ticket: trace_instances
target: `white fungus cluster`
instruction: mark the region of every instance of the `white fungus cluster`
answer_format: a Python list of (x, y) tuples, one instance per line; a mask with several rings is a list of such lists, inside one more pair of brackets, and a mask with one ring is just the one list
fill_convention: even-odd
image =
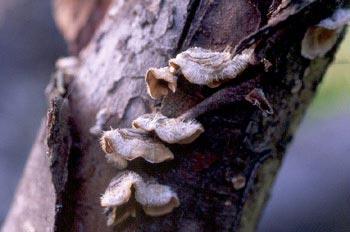
[[(193, 118), (186, 119), (180, 118), (169, 118), (158, 112), (141, 115), (132, 122), (132, 128), (114, 129), (102, 132), (101, 145), (107, 160), (119, 169), (125, 169), (131, 161), (137, 158), (141, 158), (150, 163), (156, 164), (174, 159), (174, 155), (166, 144), (189, 144), (196, 140), (204, 131), (204, 127)], [(200, 48), (190, 48), (169, 61), (169, 67), (159, 68), (151, 68), (146, 72), (145, 79), (149, 95), (153, 98), (159, 98), (167, 95), (169, 91), (176, 92), (178, 75), (184, 76), (190, 83), (212, 87), (218, 87), (221, 83), (237, 77), (249, 66), (249, 54), (232, 56), (228, 51), (216, 52)], [(152, 216), (159, 216), (169, 213), (180, 204), (179, 200), (175, 192), (168, 186), (148, 182), (135, 172), (125, 171), (113, 178), (101, 199), (101, 205), (106, 208), (107, 220), (107, 225), (115, 225), (121, 223), (130, 217), (136, 217), (136, 204), (141, 205), (145, 214)], [(246, 99), (268, 113), (272, 113), (272, 109), (261, 90), (254, 89)], [(97, 129), (102, 127), (99, 122)]]
[[(132, 122), (132, 128), (104, 130), (101, 139), (101, 146), (106, 155), (107, 161), (121, 170), (127, 168), (129, 162), (137, 158), (141, 158), (150, 163), (156, 164), (174, 159), (174, 155), (166, 144), (189, 144), (196, 140), (204, 131), (204, 127), (193, 118), (185, 120), (181, 118), (169, 118), (159, 113), (143, 114)], [(238, 77), (249, 65), (251, 50), (234, 56), (227, 50), (220, 52), (194, 47), (180, 53), (174, 58), (169, 60), (167, 67), (148, 69), (145, 76), (148, 94), (154, 99), (166, 96), (171, 91), (176, 92), (178, 78), (182, 76), (190, 83), (198, 85), (203, 85), (213, 88), (217, 87), (223, 83)], [(180, 202), (176, 193), (169, 186), (158, 184), (153, 180), (144, 178), (132, 171), (122, 171), (112, 179), (101, 199), (101, 206), (106, 208), (105, 212), (107, 216), (107, 225), (111, 226), (122, 223), (129, 218), (137, 216), (136, 206), (141, 206), (145, 214), (151, 216), (160, 216), (172, 212), (174, 208), (179, 207)], [(350, 9), (338, 9), (332, 16), (321, 21), (317, 24), (308, 28), (303, 38), (301, 54), (308, 59), (324, 56), (335, 44), (344, 26), (350, 22)], [(75, 56), (57, 60), (56, 66), (58, 70), (58, 91), (64, 95), (64, 78), (75, 75), (78, 69), (79, 61)], [(273, 110), (261, 89), (254, 88), (244, 99), (256, 106), (266, 114), (272, 114)], [(89, 129), (92, 134), (100, 134), (109, 116), (108, 108), (103, 108), (96, 114), (96, 124)], [(234, 189), (239, 190), (245, 186), (246, 180), (244, 176), (237, 176), (231, 179)], [(271, 63), (267, 63), (266, 67), (270, 67)]]
[[(123, 222), (125, 220), (130, 217), (136, 217), (136, 207), (135, 203), (141, 205), (146, 215), (153, 216), (161, 216), (170, 212), (180, 204), (176, 193), (169, 188), (168, 186), (155, 183), (147, 183), (142, 177), (136, 173), (131, 171), (125, 171), (120, 173), (115, 177), (111, 181), (105, 192), (101, 198), (101, 206), (106, 207), (107, 221), (107, 226), (116, 225)], [(131, 197), (136, 200), (132, 202)]]
[(250, 49), (248, 52), (234, 56), (227, 50), (220, 52), (213, 51), (197, 47), (193, 47), (179, 54), (174, 58), (169, 60), (169, 66), (167, 67), (157, 69), (155, 68), (151, 68), (147, 71), (145, 79), (147, 84), (147, 88), (148, 92), (152, 98), (158, 98), (167, 95), (169, 89), (173, 92), (175, 92), (177, 87), (177, 81), (178, 77), (174, 74), (179, 72), (191, 83), (199, 85), (205, 85), (212, 88), (218, 87), (222, 83), (235, 78), (241, 74), (249, 65)]

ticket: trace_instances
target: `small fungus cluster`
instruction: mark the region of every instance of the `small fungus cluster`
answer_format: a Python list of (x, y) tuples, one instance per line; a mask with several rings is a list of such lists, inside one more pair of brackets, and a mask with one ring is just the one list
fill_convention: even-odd
[[(145, 182), (143, 178), (135, 172), (129, 171), (125, 171), (120, 173), (112, 179), (107, 189), (101, 198), (101, 206), (106, 207), (107, 221), (107, 225), (111, 226), (122, 222), (129, 217), (136, 217), (136, 211), (134, 202), (136, 202), (142, 206), (142, 208), (146, 215), (153, 216), (160, 216), (171, 212), (174, 208), (179, 206), (179, 201), (177, 195), (168, 186), (150, 182)], [(134, 189), (134, 194), (132, 190), (132, 189)]]
[[(127, 168), (129, 162), (137, 158), (141, 158), (150, 163), (159, 163), (175, 159), (172, 152), (166, 144), (189, 144), (196, 140), (204, 131), (203, 126), (195, 120), (195, 116), (189, 118), (185, 117), (169, 118), (159, 112), (154, 113), (141, 115), (132, 122), (132, 128), (114, 129), (104, 131), (101, 140), (101, 146), (106, 155), (107, 161), (121, 170)], [(149, 95), (153, 98), (159, 98), (167, 95), (169, 91), (176, 92), (178, 78), (184, 77), (191, 83), (199, 85), (205, 85), (212, 88), (217, 87), (222, 83), (235, 78), (239, 75), (248, 67), (250, 55), (246, 53), (234, 56), (226, 50), (222, 52), (216, 52), (200, 48), (190, 48), (169, 61), (169, 66), (162, 68), (151, 68), (146, 72), (145, 79)], [(115, 225), (121, 223), (130, 217), (136, 217), (135, 203), (140, 204), (147, 216), (159, 216), (169, 213), (180, 204), (177, 194), (168, 186), (149, 181), (132, 171), (123, 171), (113, 178), (101, 199), (101, 205), (106, 208), (107, 220), (107, 225)], [(246, 100), (257, 106), (270, 115), (273, 111), (261, 89), (254, 89), (246, 96)], [(96, 132), (102, 127), (98, 126)]]
[[(101, 146), (106, 155), (107, 161), (121, 170), (127, 168), (129, 162), (137, 158), (141, 158), (150, 163), (154, 164), (172, 160), (175, 156), (166, 144), (189, 144), (196, 140), (204, 131), (203, 125), (194, 120), (199, 114), (183, 113), (192, 117), (169, 118), (159, 112), (142, 115), (132, 122), (132, 128), (104, 130), (101, 140)], [(250, 50), (234, 56), (227, 49), (222, 52), (218, 52), (195, 47), (178, 54), (175, 58), (169, 60), (167, 67), (159, 68), (151, 68), (146, 72), (145, 79), (149, 95), (154, 99), (164, 97), (171, 91), (176, 92), (178, 78), (184, 77), (188, 82), (198, 85), (203, 85), (213, 88), (217, 87), (221, 84), (237, 77), (248, 67), (251, 54)], [(153, 179), (143, 177), (132, 171), (122, 171), (112, 180), (101, 198), (101, 205), (106, 208), (107, 219), (107, 225), (115, 225), (121, 223), (130, 217), (136, 217), (136, 208), (139, 204), (147, 216), (159, 216), (167, 214), (180, 205), (177, 194), (168, 186), (159, 184)], [(318, 24), (309, 28), (306, 32), (302, 44), (302, 55), (307, 58), (312, 59), (316, 57), (325, 55), (334, 45), (344, 25), (350, 22), (350, 10), (339, 9), (329, 18), (323, 20)], [(244, 99), (256, 106), (266, 114), (273, 114), (273, 110), (261, 89), (254, 88)], [(103, 108), (97, 115), (97, 124), (91, 128), (91, 133), (96, 134), (100, 132), (109, 113)], [(244, 176), (237, 176), (232, 179), (232, 184), (236, 190), (243, 188), (246, 181)], [(74, 67), (65, 72), (74, 72), (76, 60), (64, 60), (68, 65), (61, 62), (57, 66), (68, 67)], [(213, 102), (204, 100), (192, 109), (202, 107)]]
[(169, 60), (169, 67), (159, 68), (160, 69), (151, 68), (147, 71), (145, 79), (147, 84), (149, 95), (153, 98), (158, 98), (167, 95), (169, 88), (172, 92), (176, 92), (178, 76), (175, 74), (179, 72), (191, 83), (201, 85), (205, 85), (212, 88), (218, 87), (222, 83), (235, 78), (247, 68), (249, 64), (250, 51), (243, 54), (239, 54), (232, 57), (232, 54), (227, 50), (220, 52), (213, 51), (197, 47), (193, 47), (179, 54), (174, 58)]

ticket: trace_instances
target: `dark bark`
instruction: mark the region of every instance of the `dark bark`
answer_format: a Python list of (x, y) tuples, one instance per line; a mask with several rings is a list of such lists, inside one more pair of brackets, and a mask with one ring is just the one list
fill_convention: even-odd
[[(106, 219), (99, 204), (99, 198), (118, 171), (106, 163), (97, 136), (91, 135), (88, 130), (95, 124), (95, 116), (100, 109), (107, 107), (110, 115), (105, 127), (130, 127), (131, 121), (140, 115), (151, 111), (158, 103), (147, 96), (143, 77), (148, 67), (165, 67), (169, 58), (190, 47), (198, 46), (222, 51), (229, 45), (236, 48), (238, 52), (252, 44), (256, 44), (254, 64), (238, 78), (220, 87), (232, 89), (233, 93), (247, 93), (256, 87), (262, 88), (274, 111), (273, 115), (265, 116), (261, 111), (244, 100), (223, 106), (196, 118), (204, 125), (205, 133), (191, 145), (169, 145), (175, 156), (175, 160), (155, 165), (138, 159), (130, 163), (128, 169), (156, 178), (159, 183), (171, 186), (178, 194), (181, 205), (170, 214), (160, 217), (147, 217), (139, 210), (137, 219), (131, 219), (114, 229), (122, 231), (201, 231), (253, 231), (288, 144), (335, 52), (335, 48), (322, 57), (311, 61), (302, 57), (300, 44), (307, 27), (329, 16), (342, 2), (335, 1), (304, 1), (300, 3), (290, 4), (283, 10), (273, 13), (280, 3), (275, 1), (220, 0), (160, 1), (115, 1), (110, 7), (112, 14), (106, 15), (88, 45), (79, 55), (81, 63), (78, 73), (68, 85), (66, 95), (51, 94), (52, 102), (48, 118), (48, 144), (49, 156), (44, 155), (47, 149), (42, 140), (38, 140), (33, 150), (17, 193), (15, 202), (2, 231), (24, 231), (23, 226), (30, 226), (40, 231), (44, 228), (54, 228), (58, 231), (113, 231), (106, 224)], [(178, 116), (219, 90), (196, 86), (180, 80), (177, 92), (166, 97), (161, 104), (161, 112), (170, 117)], [(244, 176), (247, 180), (244, 189), (234, 190), (231, 179), (236, 176)], [(263, 69), (258, 63), (263, 57), (273, 65), (267, 70)], [(42, 163), (42, 173), (33, 172), (32, 161)], [(38, 190), (45, 182), (48, 189), (47, 193)], [(34, 192), (26, 192), (23, 188), (32, 188)], [(45, 220), (38, 220), (49, 211)], [(48, 203), (40, 205), (40, 198)], [(35, 182), (30, 182), (33, 178), (37, 178)]]

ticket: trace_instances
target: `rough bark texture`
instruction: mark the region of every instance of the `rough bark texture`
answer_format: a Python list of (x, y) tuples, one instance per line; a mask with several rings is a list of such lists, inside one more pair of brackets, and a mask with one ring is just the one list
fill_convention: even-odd
[[(317, 86), (333, 57), (335, 48), (324, 57), (310, 61), (302, 57), (300, 44), (307, 27), (330, 15), (342, 2), (335, 1), (308, 1), (286, 5), (285, 10), (274, 11), (280, 5), (279, 1), (218, 0), (146, 1), (120, 1), (112, 2), (98, 28), (88, 45), (79, 55), (81, 63), (78, 73), (67, 86), (67, 93), (62, 95), (52, 92), (47, 126), (43, 124), (39, 138), (33, 149), (11, 210), (2, 231), (5, 231), (72, 231), (253, 231), (268, 195), (269, 190), (292, 135), (313, 96)], [(167, 60), (186, 48), (196, 46), (219, 50), (238, 45), (236, 51), (256, 43), (255, 58), (259, 62), (263, 57), (272, 63), (271, 69), (265, 70), (258, 65), (251, 67), (239, 78), (219, 88), (236, 86), (237, 91), (248, 92), (258, 85), (265, 93), (274, 110), (274, 114), (268, 117), (247, 102), (238, 102), (203, 115), (198, 120), (204, 125), (205, 133), (191, 145), (169, 145), (175, 156), (175, 160), (155, 165), (139, 160), (132, 161), (128, 168), (157, 179), (159, 183), (171, 186), (178, 194), (181, 206), (168, 215), (156, 218), (145, 216), (139, 208), (138, 217), (127, 221), (116, 228), (108, 228), (98, 200), (112, 178), (119, 172), (107, 164), (99, 144), (99, 137), (89, 134), (89, 130), (95, 123), (95, 116), (100, 109), (107, 108), (110, 116), (105, 127), (130, 127), (131, 121), (140, 115), (151, 111), (160, 104), (147, 96), (143, 77), (148, 67), (162, 67), (167, 65)], [(178, 116), (218, 90), (193, 85), (181, 80), (177, 92), (166, 97), (161, 104), (161, 112), (170, 117)], [(231, 179), (236, 175), (244, 176), (247, 181), (245, 187), (239, 190), (234, 190)], [(267, 25), (270, 15), (276, 17)]]

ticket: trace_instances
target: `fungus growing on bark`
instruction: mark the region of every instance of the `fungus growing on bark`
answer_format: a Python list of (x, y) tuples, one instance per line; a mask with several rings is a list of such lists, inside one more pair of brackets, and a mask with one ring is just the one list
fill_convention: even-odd
[(267, 100), (264, 93), (262, 89), (254, 88), (249, 94), (245, 96), (245, 99), (252, 104), (256, 106), (265, 113), (268, 114), (273, 114), (273, 110), (271, 106)]
[(156, 113), (152, 114), (148, 114), (142, 115), (136, 119), (132, 123), (133, 128), (139, 128), (146, 131), (153, 131), (161, 140), (166, 142), (170, 144), (178, 143), (179, 144), (186, 144), (191, 143), (198, 138), (200, 134), (204, 132), (204, 130), (201, 124), (193, 120), (189, 121), (185, 121), (175, 118), (167, 118), (166, 116), (159, 114)]
[(101, 199), (101, 206), (106, 207), (107, 225), (119, 224), (131, 216), (136, 217), (135, 204), (130, 202), (130, 198), (132, 197), (134, 188), (135, 199), (137, 203), (141, 204), (145, 214), (152, 216), (159, 216), (167, 214), (180, 205), (177, 195), (171, 188), (165, 185), (161, 185), (156, 183), (146, 183), (142, 177), (136, 173), (131, 171), (127, 171), (120, 173), (112, 179)]
[(136, 217), (136, 213), (134, 205), (128, 203), (132, 195), (132, 187), (138, 182), (142, 181), (142, 179), (139, 175), (135, 173), (130, 171), (126, 171), (118, 174), (117, 176), (112, 179), (101, 199), (100, 203), (102, 207), (106, 207), (105, 213), (107, 217), (107, 225), (109, 226), (118, 224), (122, 222), (131, 216)]
[(227, 51), (217, 52), (197, 47), (193, 47), (177, 55), (176, 58), (169, 60), (169, 66), (171, 67), (171, 71), (180, 70), (181, 72), (188, 81), (194, 84), (202, 85), (206, 85), (213, 88), (218, 86), (222, 83), (231, 79), (233, 79), (243, 72), (249, 64), (249, 59), (250, 55), (247, 54), (237, 55), (233, 57), (231, 53)]
[[(163, 144), (158, 140), (149, 136), (151, 135), (143, 130), (128, 128), (130, 129), (114, 129), (104, 132), (101, 140), (101, 144), (102, 148), (107, 154), (107, 158), (111, 162), (122, 163), (123, 165), (123, 160), (127, 160), (130, 161), (139, 157), (141, 157), (147, 161), (151, 163), (159, 163), (164, 161), (169, 160), (174, 158), (173, 153)], [(121, 165), (120, 169), (127, 167), (122, 165)]]
[(130, 198), (132, 194), (131, 187), (137, 183), (137, 182), (142, 181), (142, 177), (137, 174), (137, 173), (129, 171), (125, 171), (125, 172), (120, 173), (115, 177), (112, 179), (107, 188), (105, 192), (101, 198), (101, 206), (106, 207), (114, 207), (122, 205), (129, 201)]
[(168, 92), (169, 88), (172, 92), (175, 92), (177, 87), (177, 76), (176, 76), (172, 73), (170, 71), (169, 67), (159, 68), (161, 69), (152, 68), (148, 69), (145, 76), (145, 80), (147, 85), (147, 90), (150, 96), (155, 99), (168, 94)]
[(171, 212), (174, 208), (179, 206), (180, 204), (179, 200), (175, 192), (173, 192), (169, 186), (157, 184), (148, 184), (143, 182), (139, 182), (136, 187), (135, 193), (135, 197), (136, 201), (142, 205), (144, 211), (147, 215), (154, 216), (159, 216), (167, 214)]
[(350, 22), (350, 10), (346, 9), (337, 9), (331, 17), (324, 19), (314, 26), (309, 27), (306, 32), (302, 41), (301, 53), (305, 58), (312, 59), (324, 56), (335, 44), (344, 26)]

